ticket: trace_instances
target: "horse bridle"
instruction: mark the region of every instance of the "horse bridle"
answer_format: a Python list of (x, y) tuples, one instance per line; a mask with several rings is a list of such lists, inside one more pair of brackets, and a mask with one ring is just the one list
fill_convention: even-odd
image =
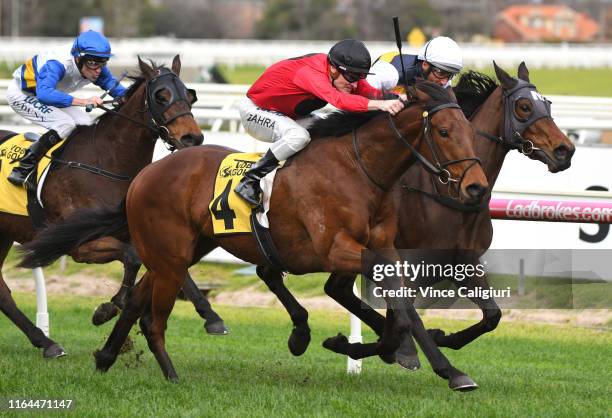
[[(158, 137), (163, 140), (169, 150), (174, 151), (180, 143), (171, 135), (167, 125), (179, 117), (186, 115), (192, 115), (191, 107), (195, 100), (191, 101), (187, 98), (187, 89), (178, 76), (168, 69), (164, 68), (158, 70), (158, 75), (147, 81), (145, 85), (145, 89), (143, 109), (137, 111), (140, 113), (148, 113), (150, 117), (146, 123), (101, 105), (97, 106), (105, 111), (131, 121), (148, 129), (154, 132), (156, 136), (155, 141)], [(182, 101), (186, 102), (188, 110), (180, 112), (169, 118), (164, 117), (165, 112), (173, 106)], [(166, 88), (170, 93), (170, 98), (166, 104), (160, 104), (155, 98), (157, 93)]]
[[(163, 140), (167, 148), (171, 151), (175, 150), (180, 143), (171, 135), (167, 125), (179, 117), (186, 115), (191, 115), (191, 105), (195, 102), (196, 98), (195, 91), (190, 91), (194, 98), (193, 101), (188, 100), (186, 93), (187, 89), (177, 75), (166, 68), (158, 70), (158, 75), (148, 81), (145, 85), (144, 104), (142, 110), (138, 110), (139, 113), (149, 112), (150, 118), (150, 123), (143, 122), (102, 105), (97, 106), (106, 112), (121, 117), (155, 132), (154, 142), (158, 137)], [(85, 163), (55, 159), (54, 162), (85, 171), (113, 180), (120, 181), (131, 181), (132, 177), (119, 174), (94, 166)], [(168, 109), (180, 101), (185, 101), (188, 105), (189, 111), (185, 111), (175, 114), (171, 118), (167, 118), (163, 115)], [(170, 91), (170, 99), (164, 107), (155, 100), (155, 95), (164, 88)], [(92, 133), (93, 142), (95, 140), (95, 133), (97, 126), (95, 124)]]
[[(551, 113), (551, 102), (543, 96), (538, 93), (535, 85), (517, 78), (517, 85), (511, 89), (503, 92), (503, 98), (504, 116), (501, 123), (500, 129), (502, 136), (496, 136), (477, 130), (477, 134), (493, 141), (501, 144), (509, 149), (515, 149), (525, 155), (529, 155), (535, 151), (542, 151), (541, 149), (534, 146), (533, 142), (523, 137), (525, 130), (538, 120), (547, 117), (552, 118)], [(521, 99), (528, 99), (532, 104), (532, 111), (529, 118), (522, 120), (517, 117), (514, 111), (517, 101)]]
[[(448, 184), (456, 182), (460, 184), (466, 173), (476, 163), (482, 164), (478, 157), (471, 157), (460, 159), (451, 160), (441, 163), (436, 151), (436, 147), (430, 133), (431, 129), (431, 119), (438, 111), (449, 108), (455, 108), (461, 110), (460, 106), (455, 103), (445, 103), (426, 110), (422, 113), (423, 121), (419, 142), (415, 148), (408, 140), (397, 128), (390, 113), (387, 113), (388, 122), (397, 139), (407, 148), (411, 151), (414, 157), (421, 162), (427, 171), (437, 176), (439, 180), (442, 184)], [(360, 156), (356, 128), (353, 132), (353, 144), (357, 162), (360, 168), (369, 180), (379, 188), (386, 191), (388, 190), (379, 183), (369, 174), (364, 165)], [(450, 165), (460, 163), (466, 161), (473, 161), (463, 172), (459, 178), (453, 178), (449, 170), (447, 169)], [(434, 157), (435, 163), (430, 162), (418, 149), (423, 138), (424, 138)], [(415, 102), (407, 102), (407, 104), (411, 104)]]

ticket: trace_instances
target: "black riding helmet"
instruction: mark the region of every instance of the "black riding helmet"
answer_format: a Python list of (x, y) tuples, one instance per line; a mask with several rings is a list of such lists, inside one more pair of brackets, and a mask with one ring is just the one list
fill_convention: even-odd
[(368, 74), (371, 66), (371, 58), (369, 53), (363, 42), (353, 39), (345, 39), (335, 44), (330, 50), (328, 56), (330, 63), (344, 72)]

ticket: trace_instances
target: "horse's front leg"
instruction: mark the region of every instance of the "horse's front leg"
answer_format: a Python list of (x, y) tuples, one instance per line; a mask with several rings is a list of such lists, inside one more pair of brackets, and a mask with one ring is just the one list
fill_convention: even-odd
[[(470, 300), (474, 302), (481, 310), (483, 314), (482, 320), (477, 323), (457, 332), (446, 335), (444, 331), (439, 329), (429, 329), (428, 331), (436, 343), (440, 347), (446, 347), (458, 350), (476, 339), (485, 333), (493, 331), (498, 325), (502, 315), (501, 310), (493, 298), (485, 299), (478, 297), (471, 297)], [(483, 288), (489, 288), (490, 285), (485, 274), (481, 277), (475, 276), (462, 282), (453, 282), (458, 286), (464, 287), (468, 289)]]
[(306, 309), (300, 305), (284, 284), (284, 276), (282, 272), (271, 267), (265, 266), (257, 266), (257, 275), (265, 282), (268, 287), (277, 297), (289, 314), (293, 324), (293, 328), (288, 341), (288, 346), (292, 354), (296, 356), (302, 355), (306, 351), (311, 339), (310, 329), (308, 325), (308, 313)]
[[(410, 331), (410, 320), (406, 314), (405, 310), (400, 310), (396, 300), (387, 299), (390, 308), (385, 319), (381, 338), (378, 342), (363, 344), (359, 343), (349, 344), (347, 337), (339, 333), (336, 337), (329, 338), (323, 343), (324, 347), (336, 352), (348, 355), (352, 358), (357, 359), (377, 355), (392, 355), (399, 346), (401, 336)], [(345, 280), (349, 280), (351, 287), (354, 280), (354, 275), (361, 272), (361, 253), (366, 248), (346, 232), (339, 232), (335, 236), (328, 255), (326, 270), (334, 272), (335, 271), (349, 272), (354, 274), (343, 276)], [(382, 283), (383, 287), (389, 291), (400, 291), (401, 281), (385, 278)], [(376, 319), (375, 327), (380, 328), (380, 320)]]

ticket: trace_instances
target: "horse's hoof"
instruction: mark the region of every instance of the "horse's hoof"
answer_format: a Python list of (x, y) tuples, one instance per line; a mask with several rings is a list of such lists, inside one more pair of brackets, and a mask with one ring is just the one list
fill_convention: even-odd
[(444, 344), (446, 337), (445, 331), (444, 331), (440, 329), (427, 329), (427, 332), (429, 335), (434, 341), (439, 346), (444, 346), (440, 344)]
[(394, 364), (396, 361), (396, 354), (394, 353), (392, 354), (380, 354), (379, 357), (381, 360), (387, 364)]
[(167, 381), (170, 383), (177, 384), (179, 383), (179, 379), (178, 376), (174, 375), (176, 376), (171, 376), (167, 377)]
[(99, 326), (107, 322), (116, 316), (119, 312), (119, 308), (114, 304), (110, 302), (106, 302), (98, 306), (95, 311), (92, 317), (92, 322), (95, 326)]
[(419, 358), (417, 354), (412, 354), (408, 355), (397, 352), (396, 355), (396, 359), (399, 366), (410, 371), (415, 371), (419, 370), (421, 366)]
[(47, 359), (62, 357), (66, 355), (66, 353), (62, 347), (59, 344), (55, 343), (50, 346), (44, 349), (43, 352), (43, 357)]
[(96, 365), (96, 369), (101, 372), (107, 372), (113, 364), (115, 360), (114, 356), (106, 354), (101, 350), (96, 350), (93, 355), (94, 355)]
[(206, 332), (210, 335), (225, 335), (229, 334), (229, 330), (225, 325), (223, 321), (221, 320), (222, 321), (218, 321), (211, 323), (206, 322), (204, 326)]
[(295, 356), (299, 356), (303, 354), (306, 350), (311, 340), (310, 332), (301, 332), (294, 328), (288, 340), (288, 346), (291, 353)]
[(348, 345), (349, 343), (347, 337), (340, 333), (337, 336), (326, 339), (323, 343), (323, 347), (334, 352), (342, 354), (348, 354)]
[(448, 384), (449, 388), (455, 391), (459, 391), (464, 392), (470, 391), (478, 389), (478, 385), (467, 375), (460, 375), (454, 377), (450, 379)]

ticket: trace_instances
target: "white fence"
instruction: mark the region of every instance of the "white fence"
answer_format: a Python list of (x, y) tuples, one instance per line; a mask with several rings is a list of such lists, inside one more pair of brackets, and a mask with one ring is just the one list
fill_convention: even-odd
[[(548, 97), (552, 102), (552, 113), (558, 126), (563, 129), (572, 133), (574, 139), (579, 143), (597, 142), (600, 137), (599, 131), (612, 130), (612, 98), (572, 96), (558, 96), (554, 95)], [(198, 97), (198, 101), (195, 105), (193, 111), (196, 120), (202, 125), (210, 126), (210, 131), (216, 132), (227, 129), (231, 132), (242, 132), (236, 107), (237, 102), (244, 98), (249, 85), (194, 83), (188, 86), (196, 90)], [(8, 126), (27, 124), (25, 120), (17, 115), (7, 106), (4, 94), (0, 94), (0, 119), (4, 120), (2, 128), (6, 130)], [(99, 88), (91, 85), (76, 94), (82, 97), (100, 94)], [(10, 80), (0, 80), (0, 90), (5, 91)], [(26, 128), (39, 131), (37, 127), (31, 124)], [(91, 114), (96, 115), (101, 114), (101, 110), (96, 110)], [(327, 109), (333, 109), (330, 105)]]
[[(114, 53), (113, 65), (133, 66), (138, 55), (158, 61), (169, 63), (175, 54), (181, 54), (184, 66), (201, 67), (217, 63), (232, 65), (251, 64), (269, 65), (278, 60), (314, 52), (327, 52), (335, 41), (275, 41), (211, 39), (203, 40), (162, 38), (153, 38), (111, 39)], [(464, 53), (464, 60), (467, 66), (479, 68), (490, 67), (493, 59), (500, 65), (510, 68), (525, 60), (531, 68), (552, 67), (612, 67), (612, 46), (607, 44), (480, 44), (465, 43), (461, 45)], [(20, 63), (36, 52), (57, 48), (69, 51), (73, 38), (34, 38), (28, 37), (16, 38), (0, 37), (0, 58), (12, 64)], [(390, 50), (396, 50), (395, 42), (366, 42), (371, 54), (374, 58)], [(418, 48), (405, 46), (403, 53), (418, 53)], [(389, 32), (387, 28), (380, 28)]]

